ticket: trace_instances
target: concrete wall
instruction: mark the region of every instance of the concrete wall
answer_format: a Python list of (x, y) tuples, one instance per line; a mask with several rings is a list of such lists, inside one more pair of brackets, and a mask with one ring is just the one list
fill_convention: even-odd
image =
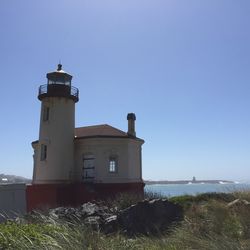
[[(5, 185), (0, 185), (0, 214), (1, 214), (10, 218), (14, 218), (18, 214), (25, 214), (26, 212), (26, 184), (3, 184)], [(3, 216), (0, 215), (0, 221), (4, 220)]]
[[(75, 172), (76, 176), (76, 180), (82, 181), (83, 156), (90, 154), (94, 155), (95, 159), (95, 174), (94, 183), (125, 183), (140, 182), (142, 181), (141, 174), (141, 146), (142, 142), (138, 140), (127, 138), (89, 138), (87, 139), (83, 139), (75, 140), (75, 165), (76, 167)], [(118, 165), (117, 172), (113, 173), (109, 173), (109, 158), (112, 156), (116, 156)]]

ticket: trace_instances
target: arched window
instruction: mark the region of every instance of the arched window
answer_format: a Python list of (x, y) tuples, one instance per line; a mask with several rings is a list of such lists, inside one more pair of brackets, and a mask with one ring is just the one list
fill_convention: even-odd
[(109, 168), (109, 172), (112, 173), (116, 173), (118, 169), (118, 163), (117, 156), (110, 156), (109, 159), (109, 166), (108, 166)]

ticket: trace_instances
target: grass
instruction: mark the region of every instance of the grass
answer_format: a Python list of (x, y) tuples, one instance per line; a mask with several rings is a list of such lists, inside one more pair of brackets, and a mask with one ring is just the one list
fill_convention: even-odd
[[(195, 196), (187, 196), (173, 197), (170, 200), (183, 206), (184, 210), (184, 220), (167, 232), (162, 232), (158, 235), (153, 237), (140, 236), (133, 238), (129, 238), (119, 232), (111, 235), (105, 235), (100, 232), (91, 229), (79, 223), (59, 222), (40, 214), (34, 214), (32, 220), (20, 220), (15, 222), (11, 221), (0, 224), (0, 249), (72, 249), (76, 250), (80, 249), (103, 250), (117, 249), (162, 250), (205, 249), (224, 250), (250, 249), (250, 207), (242, 204), (238, 206), (228, 207), (228, 203), (238, 198), (245, 199), (250, 201), (250, 191), (244, 191), (231, 194), (215, 193), (202, 194)], [(114, 206), (118, 209), (124, 208), (137, 201), (141, 198), (124, 195), (107, 204), (114, 210)], [(148, 194), (148, 198), (154, 197), (154, 194)]]

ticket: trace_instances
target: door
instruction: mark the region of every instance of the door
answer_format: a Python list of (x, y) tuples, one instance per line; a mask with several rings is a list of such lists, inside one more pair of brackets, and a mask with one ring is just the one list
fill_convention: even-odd
[(95, 169), (94, 162), (95, 164), (95, 159), (93, 154), (88, 154), (83, 156), (83, 173), (82, 177), (84, 182), (92, 182), (94, 179)]

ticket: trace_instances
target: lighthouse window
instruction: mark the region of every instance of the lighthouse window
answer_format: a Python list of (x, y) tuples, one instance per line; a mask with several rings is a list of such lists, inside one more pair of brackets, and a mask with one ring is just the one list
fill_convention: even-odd
[(110, 157), (109, 162), (109, 171), (110, 173), (114, 173), (117, 172), (117, 161), (116, 157)]
[(42, 161), (46, 160), (47, 156), (47, 145), (42, 144), (41, 147), (41, 161)]
[(56, 82), (51, 80), (48, 80), (48, 84), (56, 84)]
[(43, 121), (48, 121), (49, 119), (49, 107), (43, 107)]

